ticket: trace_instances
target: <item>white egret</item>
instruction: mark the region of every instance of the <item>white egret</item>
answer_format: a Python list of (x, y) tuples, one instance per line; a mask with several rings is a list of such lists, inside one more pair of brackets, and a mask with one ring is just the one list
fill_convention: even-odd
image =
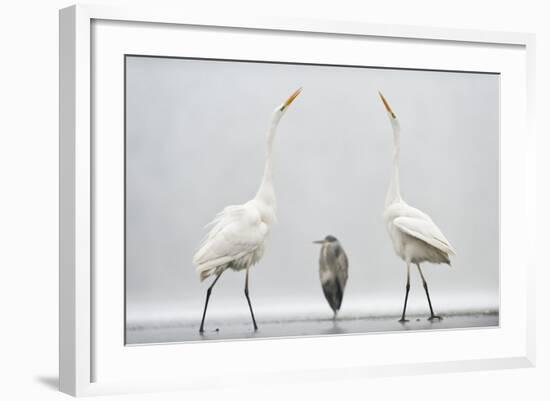
[(207, 290), (206, 298), (199, 332), (204, 332), (204, 321), (212, 289), (224, 271), (230, 269), (237, 271), (245, 270), (246, 274), (244, 291), (248, 304), (252, 319), (254, 330), (258, 330), (248, 291), (248, 283), (249, 269), (260, 260), (264, 253), (267, 239), (272, 225), (276, 219), (276, 202), (273, 181), (273, 144), (278, 124), (288, 107), (301, 92), (301, 87), (273, 111), (267, 137), (267, 154), (262, 181), (254, 198), (241, 205), (231, 205), (223, 209), (209, 225), (211, 228), (193, 259), (195, 265), (201, 281), (213, 275), (216, 276)]
[(343, 248), (337, 238), (331, 235), (328, 235), (322, 240), (315, 241), (313, 242), (322, 245), (320, 253), (319, 264), (319, 271), (320, 279), (324, 294), (326, 299), (334, 313), (333, 317), (335, 320), (340, 309), (348, 276), (348, 258)]
[(406, 292), (402, 314), (400, 322), (407, 322), (405, 317), (410, 286), (410, 263), (415, 264), (421, 277), (427, 298), (431, 314), (429, 320), (440, 319), (442, 318), (434, 314), (427, 283), (420, 266), (421, 262), (442, 263), (450, 265), (450, 256), (455, 254), (454, 249), (438, 227), (427, 214), (407, 204), (402, 198), (400, 190), (399, 175), (400, 135), (400, 126), (399, 121), (384, 96), (379, 92), (380, 97), (386, 109), (393, 131), (394, 150), (393, 159), (393, 171), (386, 197), (384, 216), (384, 220), (396, 254), (405, 261), (407, 270)]

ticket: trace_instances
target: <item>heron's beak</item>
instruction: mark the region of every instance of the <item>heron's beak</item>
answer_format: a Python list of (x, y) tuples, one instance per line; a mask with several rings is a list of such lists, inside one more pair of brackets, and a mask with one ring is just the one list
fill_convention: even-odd
[(301, 92), (303, 88), (299, 88), (284, 102), (281, 108), (281, 110), (282, 110), (289, 106), (296, 98)]
[(396, 115), (395, 114), (391, 108), (388, 102), (379, 90), (379, 95), (387, 111), (391, 116), (394, 119), (396, 119)]
[(325, 242), (325, 240), (317, 240), (312, 242), (315, 244), (324, 244)]

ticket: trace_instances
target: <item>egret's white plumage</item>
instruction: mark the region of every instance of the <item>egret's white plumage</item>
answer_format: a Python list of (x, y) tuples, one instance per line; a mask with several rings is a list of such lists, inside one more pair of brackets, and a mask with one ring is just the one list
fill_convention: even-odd
[(437, 226), (428, 215), (402, 201), (395, 202), (386, 207), (384, 214), (384, 218), (388, 232), (392, 241), (396, 254), (409, 263), (420, 263), (425, 262), (450, 264), (449, 254), (454, 256), (455, 252), (451, 245)]
[[(270, 205), (266, 205), (256, 199), (252, 199), (244, 204), (228, 206), (210, 223), (211, 229), (200, 248), (195, 254), (194, 259), (201, 281), (214, 274), (216, 275), (228, 268), (238, 271), (248, 268), (258, 262), (264, 253), (265, 241), (269, 233), (271, 223), (269, 215), (275, 216), (275, 208)], [(261, 210), (265, 209), (263, 216)]]
[(410, 275), (410, 263), (416, 264), (423, 281), (431, 312), (431, 319), (440, 317), (434, 315), (426, 281), (419, 264), (425, 262), (450, 264), (450, 256), (455, 254), (453, 247), (430, 217), (425, 213), (407, 204), (402, 198), (400, 190), (399, 173), (400, 137), (400, 123), (384, 96), (380, 92), (380, 96), (385, 107), (392, 127), (394, 143), (393, 170), (386, 198), (384, 217), (385, 224), (394, 248), (395, 253), (407, 263), (407, 281), (405, 301), (401, 321), (405, 321), (405, 315), (408, 296)]
[(267, 139), (267, 155), (261, 184), (254, 198), (241, 205), (232, 205), (223, 209), (208, 226), (210, 230), (193, 259), (195, 265), (201, 281), (215, 274), (216, 278), (208, 290), (200, 331), (202, 332), (208, 301), (212, 287), (225, 269), (231, 269), (237, 271), (246, 270), (245, 292), (249, 305), (255, 329), (256, 325), (248, 293), (248, 270), (261, 259), (264, 253), (271, 226), (276, 220), (276, 202), (273, 184), (273, 144), (277, 127), (287, 108), (302, 90), (298, 89), (282, 104), (273, 111)]

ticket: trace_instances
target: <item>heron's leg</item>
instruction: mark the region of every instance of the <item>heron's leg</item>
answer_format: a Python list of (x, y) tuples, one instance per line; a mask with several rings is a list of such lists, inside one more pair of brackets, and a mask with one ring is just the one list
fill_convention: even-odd
[(434, 314), (430, 297), (428, 288), (427, 283), (424, 276), (420, 266), (419, 264), (416, 264), (419, 272), (422, 279), (424, 288), (425, 290), (429, 305), (431, 315), (429, 319), (427, 320), (432, 320), (436, 319), (440, 320), (442, 319), (441, 317)]
[(411, 263), (407, 262), (407, 277), (406, 288), (406, 292), (403, 309), (402, 316), (399, 322), (403, 323), (408, 321), (405, 317), (409, 292), (410, 288), (410, 264)]
[(247, 300), (251, 315), (253, 323), (254, 329), (256, 331), (258, 329), (253, 311), (250, 299), (249, 297), (248, 284), (249, 269), (246, 269), (246, 273), (245, 284), (244, 292)]
[(202, 333), (204, 332), (204, 323), (209, 300), (212, 290), (212, 289), (220, 277), (223, 272), (223, 270), (219, 273), (218, 273), (216, 277), (212, 283), (207, 290), (207, 293), (204, 308), (200, 327), (199, 332)]

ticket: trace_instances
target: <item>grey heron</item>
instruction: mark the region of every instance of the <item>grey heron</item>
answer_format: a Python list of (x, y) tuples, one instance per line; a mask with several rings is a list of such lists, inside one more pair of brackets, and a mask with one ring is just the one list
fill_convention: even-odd
[(341, 306), (345, 288), (348, 278), (348, 258), (343, 248), (337, 238), (331, 235), (328, 235), (322, 240), (313, 241), (317, 244), (321, 244), (319, 263), (319, 274), (322, 287), (326, 299), (333, 312), (333, 318), (336, 319), (337, 314)]

